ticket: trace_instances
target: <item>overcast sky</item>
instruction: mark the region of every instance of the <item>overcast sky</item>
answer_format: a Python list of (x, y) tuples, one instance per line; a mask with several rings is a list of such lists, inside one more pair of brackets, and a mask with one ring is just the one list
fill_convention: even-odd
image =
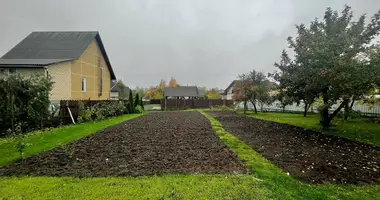
[(116, 0), (109, 1), (101, 0), (23, 0), (0, 0), (0, 54), (3, 55), (32, 31), (84, 31), (95, 30), (99, 31), (117, 78), (121, 79), (130, 87), (141, 86), (147, 87), (158, 84), (161, 79), (168, 80), (174, 76), (180, 84), (224, 88), (240, 74), (254, 69), (259, 71), (270, 72), (274, 70), (273, 63), (279, 60), (282, 49), (287, 47), (286, 38), (295, 34), (294, 24), (307, 23), (317, 17), (322, 18), (326, 7), (342, 10), (344, 4), (352, 5), (355, 16), (366, 12), (371, 17), (380, 7), (380, 0), (318, 0), (263, 0), (259, 1), (249, 0)]

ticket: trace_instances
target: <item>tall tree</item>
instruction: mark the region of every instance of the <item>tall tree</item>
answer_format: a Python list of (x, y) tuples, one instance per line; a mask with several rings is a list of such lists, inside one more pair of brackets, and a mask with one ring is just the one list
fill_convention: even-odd
[(255, 113), (257, 113), (257, 108), (256, 104), (259, 103), (262, 105), (266, 103), (270, 103), (271, 98), (270, 97), (269, 93), (271, 89), (271, 84), (265, 75), (261, 72), (257, 72), (253, 69), (251, 72), (244, 74), (240, 75), (238, 83), (236, 85), (236, 91), (234, 95), (234, 99), (239, 99), (243, 100), (244, 104), (244, 113), (246, 112), (247, 108), (247, 102), (249, 101), (253, 104)]
[(139, 104), (140, 106), (139, 100), (140, 102), (140, 98), (138, 93), (136, 93), (135, 98), (134, 107), (136, 108)]
[[(370, 59), (367, 55), (364, 60), (359, 56), (364, 55), (372, 48), (370, 44), (374, 37), (379, 34), (380, 28), (380, 11), (373, 16), (369, 24), (365, 26), (365, 15), (360, 16), (358, 21), (353, 21), (353, 14), (349, 6), (345, 6), (341, 14), (329, 8), (326, 10), (323, 21), (316, 19), (307, 27), (303, 24), (296, 26), (297, 30), (297, 38), (288, 37), (289, 47), (293, 49), (295, 53), (294, 60), (291, 61), (284, 50), (281, 63), (276, 65), (280, 71), (277, 77), (282, 87), (288, 91), (288, 94), (295, 93), (300, 96), (304, 95), (308, 96), (312, 100), (319, 96), (323, 98), (323, 105), (321, 109), (321, 124), (325, 127), (329, 127), (333, 118), (360, 92), (359, 88), (366, 90), (374, 86), (374, 77), (379, 75), (378, 67), (365, 60)], [(339, 105), (331, 114), (329, 111), (330, 107), (338, 101)]]
[(207, 99), (221, 99), (221, 96), (218, 88), (210, 88), (212, 89), (208, 89), (206, 92), (206, 95)]
[(135, 111), (133, 110), (135, 110), (132, 91), (131, 89), (129, 92), (128, 108), (129, 113), (134, 113)]
[(176, 80), (175, 78), (171, 77), (171, 78), (168, 84), (169, 87), (178, 87), (179, 85)]

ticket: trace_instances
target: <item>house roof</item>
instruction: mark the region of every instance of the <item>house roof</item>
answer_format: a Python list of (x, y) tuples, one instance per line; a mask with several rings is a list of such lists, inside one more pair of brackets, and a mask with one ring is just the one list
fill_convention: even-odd
[[(111, 81), (111, 92), (120, 92), (123, 90), (118, 86), (117, 82)], [(129, 94), (130, 87), (129, 89), (129, 87), (125, 87), (124, 90), (125, 93), (128, 94)]]
[(104, 58), (111, 75), (111, 79), (116, 79), (115, 75), (101, 39), (98, 31), (92, 31), (90, 32), (33, 32), (30, 34), (3, 56), (0, 58), (0, 67), (40, 67), (62, 62), (74, 60), (78, 59), (93, 40), (95, 39)]
[[(122, 89), (118, 86), (117, 82), (112, 81), (111, 84), (111, 92), (122, 92)], [(124, 93), (125, 91), (128, 95), (129, 93), (129, 89), (130, 91), (129, 87), (125, 87), (124, 89)]]
[(198, 88), (195, 86), (181, 86), (177, 87), (173, 87), (175, 88), (169, 87), (165, 87), (164, 90), (164, 95), (165, 97), (169, 96), (174, 97), (199, 97), (199, 95)]
[(237, 84), (241, 82), (241, 80), (236, 80), (232, 81), (228, 87), (224, 90), (224, 94), (225, 96), (228, 92), (228, 91), (230, 88), (235, 86), (235, 84)]
[(199, 90), (198, 88), (198, 96), (200, 97), (204, 97), (206, 92), (203, 90)]
[(112, 80), (111, 85), (111, 90), (109, 91), (114, 92), (121, 92), (121, 90), (117, 83), (118, 82), (113, 82)]

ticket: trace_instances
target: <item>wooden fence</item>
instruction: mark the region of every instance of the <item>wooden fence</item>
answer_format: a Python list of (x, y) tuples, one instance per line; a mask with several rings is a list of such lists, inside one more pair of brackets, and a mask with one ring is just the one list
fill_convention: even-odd
[(166, 109), (182, 109), (201, 108), (209, 108), (215, 106), (230, 106), (234, 105), (232, 100), (212, 99), (162, 99), (161, 102), (161, 108), (165, 110)]

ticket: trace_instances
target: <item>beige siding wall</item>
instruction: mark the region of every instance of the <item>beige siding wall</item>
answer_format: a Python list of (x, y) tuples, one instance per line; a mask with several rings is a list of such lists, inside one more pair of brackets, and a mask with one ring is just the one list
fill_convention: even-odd
[[(79, 100), (82, 99), (100, 100), (109, 99), (110, 95), (110, 73), (104, 59), (96, 42), (94, 39), (79, 59), (71, 62), (71, 95), (71, 99)], [(102, 91), (100, 95), (100, 79), (101, 69), (103, 74), (103, 82)], [(86, 78), (86, 91), (82, 91), (82, 78)]]
[(52, 81), (54, 82), (52, 90), (50, 94), (50, 100), (64, 100), (71, 99), (71, 75), (70, 77), (71, 69), (71, 62), (63, 62), (65, 63), (60, 63), (48, 66), (48, 72), (51, 77), (52, 77)]

